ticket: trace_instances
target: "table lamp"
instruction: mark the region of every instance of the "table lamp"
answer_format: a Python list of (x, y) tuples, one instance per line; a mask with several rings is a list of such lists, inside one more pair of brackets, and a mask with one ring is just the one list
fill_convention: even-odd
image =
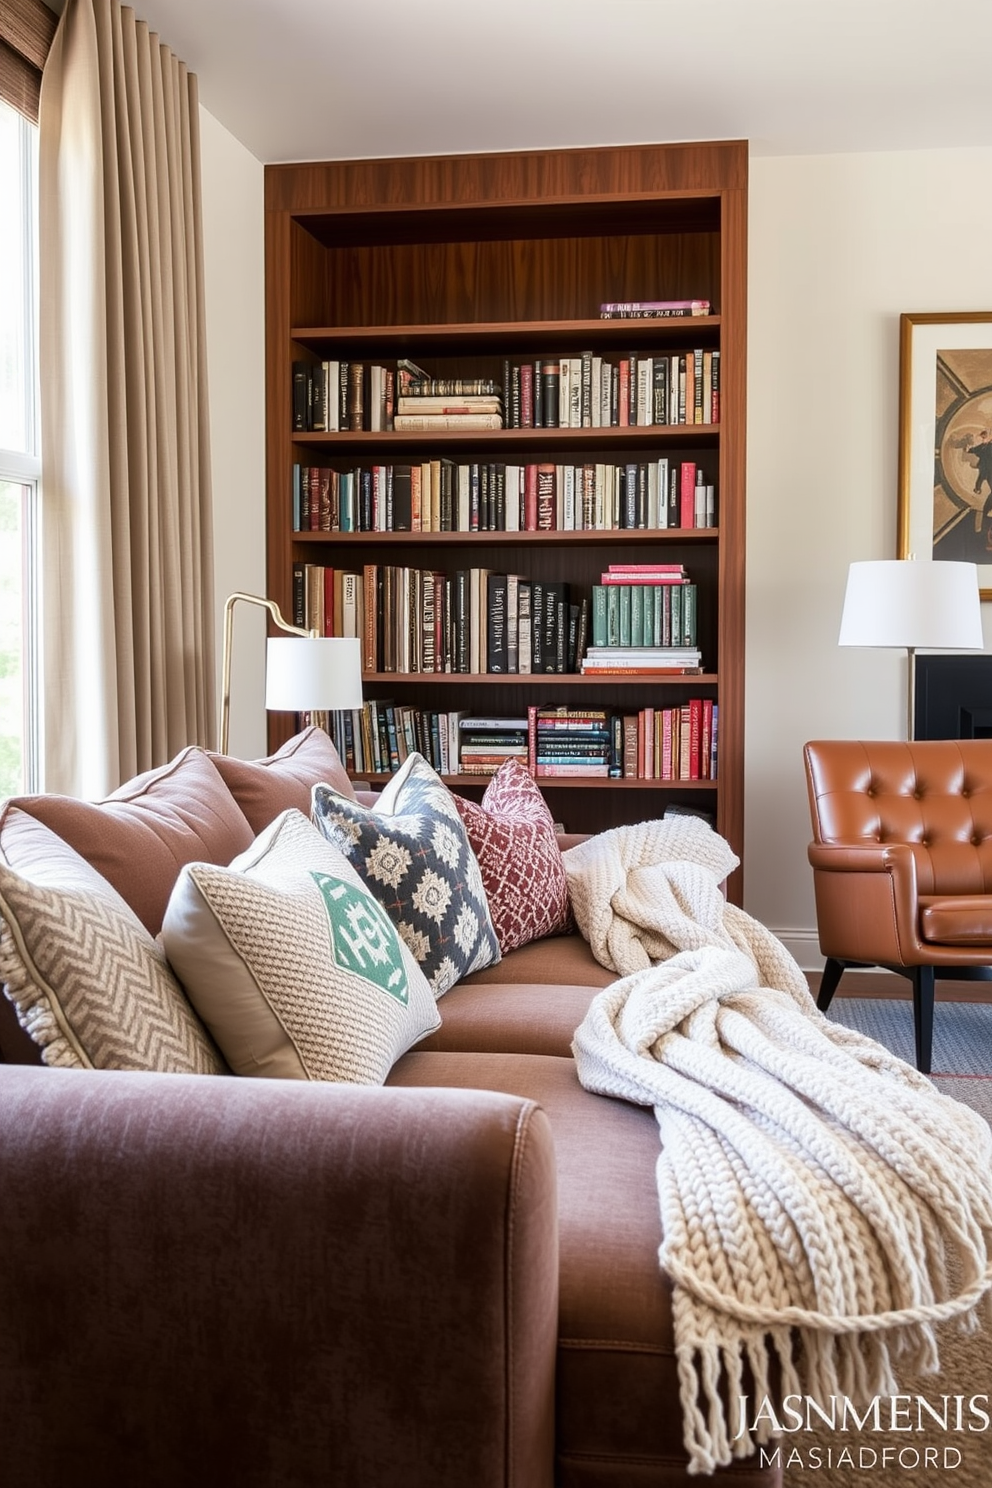
[(956, 650), (984, 648), (977, 566), (973, 563), (952, 561), (919, 561), (911, 559), (855, 561), (850, 565), (838, 643), (845, 646), (906, 648), (908, 659), (907, 739), (914, 738), (915, 698), (915, 653), (918, 648)]
[(351, 637), (326, 637), (286, 622), (274, 600), (238, 591), (230, 595), (225, 603), (219, 749), (227, 754), (229, 743), (230, 692), (234, 608), (239, 601), (266, 608), (275, 626), (289, 634), (267, 639), (265, 707), (271, 711), (304, 712), (325, 716), (320, 720), (326, 728), (326, 713), (332, 710), (359, 708), (363, 704), (360, 641)]

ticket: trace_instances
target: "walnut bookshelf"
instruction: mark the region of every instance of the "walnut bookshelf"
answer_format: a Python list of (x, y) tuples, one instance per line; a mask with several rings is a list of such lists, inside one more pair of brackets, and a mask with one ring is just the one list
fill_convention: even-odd
[[(267, 166), (266, 171), (267, 593), (291, 614), (294, 564), (309, 562), (360, 572), (366, 564), (521, 572), (586, 593), (608, 562), (682, 561), (696, 585), (703, 675), (657, 678), (559, 674), (365, 673), (365, 695), (429, 708), (519, 715), (539, 701), (634, 712), (646, 706), (662, 708), (701, 694), (719, 704), (719, 771), (717, 781), (542, 779), (553, 813), (571, 831), (595, 831), (661, 813), (669, 802), (707, 809), (740, 857), (743, 843), (745, 411), (747, 143), (738, 141)], [(337, 467), (438, 459), (454, 461), (624, 463), (659, 460), (698, 462), (712, 472), (717, 492), (716, 527), (516, 531), (293, 531), (291, 499), (293, 464)], [(293, 364), (333, 359), (393, 364), (406, 357), (440, 378), (499, 378), (507, 360), (578, 356), (591, 349), (605, 362), (631, 357), (665, 358), (699, 348), (720, 353), (719, 422), (416, 432), (310, 432), (293, 428)], [(688, 319), (603, 319), (600, 303), (661, 299), (708, 299), (713, 313)], [(271, 745), (287, 737), (293, 720), (271, 716)], [(450, 776), (459, 790), (478, 796), (485, 782)], [(736, 903), (743, 893), (739, 871), (729, 886)]]

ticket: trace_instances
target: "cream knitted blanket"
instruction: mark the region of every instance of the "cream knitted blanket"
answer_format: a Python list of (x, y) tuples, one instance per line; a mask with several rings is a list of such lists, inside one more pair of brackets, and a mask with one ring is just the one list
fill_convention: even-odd
[[(862, 1402), (899, 1393), (896, 1367), (934, 1372), (939, 1366), (933, 1323), (956, 1315), (965, 1330), (977, 1326), (977, 1306), (992, 1284), (992, 1135), (986, 1122), (965, 1107), (936, 1093), (929, 1081), (874, 1042), (828, 1021), (815, 1007), (802, 971), (769, 930), (723, 899), (719, 884), (738, 863), (726, 842), (698, 819), (689, 817), (622, 827), (589, 840), (564, 854), (575, 917), (598, 960), (622, 976), (595, 997), (573, 1043), (579, 1077), (587, 1089), (654, 1107), (662, 1144), (656, 1172), (662, 1220), (661, 1264), (672, 1280), (675, 1339), (689, 1472), (703, 1474), (753, 1452), (773, 1434), (768, 1411), (754, 1428), (759, 1402), (788, 1394), (828, 1404), (833, 1396)], [(750, 1370), (751, 1409), (742, 1400), (745, 1366)]]

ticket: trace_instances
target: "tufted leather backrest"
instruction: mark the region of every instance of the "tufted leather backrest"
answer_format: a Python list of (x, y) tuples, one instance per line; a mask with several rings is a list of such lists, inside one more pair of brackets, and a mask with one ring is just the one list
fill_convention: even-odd
[(904, 843), (912, 847), (917, 866), (918, 890), (922, 895), (992, 893), (992, 740), (913, 741), (909, 742), (836, 740), (808, 742), (803, 753), (815, 842), (827, 844)]

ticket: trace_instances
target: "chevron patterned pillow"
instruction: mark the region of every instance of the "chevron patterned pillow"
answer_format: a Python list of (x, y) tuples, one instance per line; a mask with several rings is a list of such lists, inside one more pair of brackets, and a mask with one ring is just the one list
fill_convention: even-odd
[(113, 887), (84, 858), (41, 823), (11, 808), (4, 815), (5, 840), (24, 848), (16, 869), (0, 859), (0, 979), (23, 1027), (39, 1047), (47, 1065), (189, 1073), (226, 1073), (226, 1067), (186, 998), (159, 945)]
[(313, 789), (313, 819), (325, 837), (344, 853), (388, 914), (432, 986), (435, 997), (440, 997), (461, 977), (500, 961), (500, 950), (478, 864), (458, 814), (453, 795), (422, 755), (413, 752), (388, 782), (372, 809), (347, 799), (324, 783)]
[(385, 913), (346, 860), (298, 810), (282, 812), (228, 868), (199, 863), (182, 868), (166, 913), (162, 934), (166, 952), (197, 1009), (236, 1074), (381, 1085), (397, 1057), (441, 1023), (431, 989)]

